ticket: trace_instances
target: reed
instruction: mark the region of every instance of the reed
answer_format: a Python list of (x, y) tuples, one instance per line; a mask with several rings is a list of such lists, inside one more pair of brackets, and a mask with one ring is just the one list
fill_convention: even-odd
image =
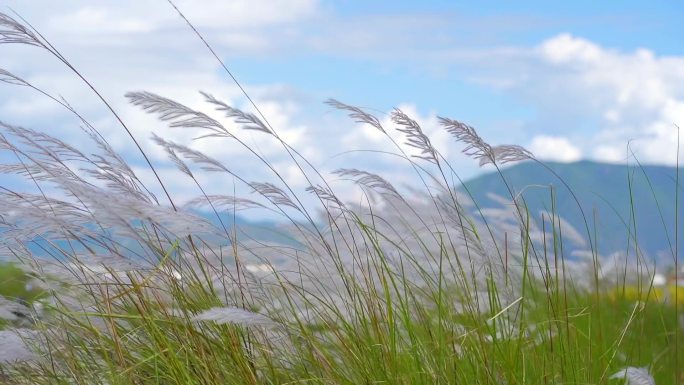
[[(0, 149), (15, 161), (0, 165), (0, 172), (22, 176), (36, 188), (26, 192), (0, 185), (0, 253), (12, 256), (21, 273), (41, 294), (22, 304), (10, 294), (0, 298), (0, 319), (15, 327), (0, 331), (0, 379), (9, 384), (452, 384), (606, 383), (624, 378), (632, 384), (672, 383), (680, 374), (678, 307), (655, 296), (649, 276), (654, 272), (642, 258), (634, 262), (641, 273), (633, 284), (639, 300), (616, 289), (627, 277), (615, 284), (600, 279), (601, 258), (594, 249), (596, 234), (569, 229), (552, 207), (539, 222), (529, 213), (522, 195), (509, 186), (510, 195), (494, 220), (456, 184), (455, 168), (433, 145), (418, 123), (398, 108), (391, 112), (391, 128), (364, 109), (330, 99), (327, 104), (387, 138), (396, 148), (395, 156), (413, 172), (419, 187), (409, 191), (370, 169), (343, 168), (326, 175), (283, 139), (258, 109), (245, 112), (203, 92), (208, 113), (144, 90), (125, 94), (131, 105), (155, 116), (174, 130), (191, 130), (202, 138), (246, 149), (251, 161), (271, 171), (272, 179), (256, 181), (190, 146), (153, 136), (180, 172), (197, 186), (198, 196), (181, 205), (154, 172), (166, 199), (159, 199), (93, 125), (65, 101), (4, 70), (0, 81), (36, 90), (38, 97), (48, 97), (75, 116), (92, 145), (89, 151), (80, 150), (48, 133), (0, 122)], [(470, 125), (442, 116), (439, 123), (475, 162), (497, 166), (516, 161), (538, 162), (530, 152), (517, 145), (490, 145)], [(0, 13), (0, 44), (29, 44), (57, 58), (89, 87), (90, 83), (36, 28)], [(279, 217), (290, 244), (240, 238), (235, 212), (262, 211)], [(272, 164), (243, 139), (243, 129), (273, 138), (308, 183), (307, 189), (296, 189)], [(251, 194), (207, 192), (197, 176), (203, 173), (232, 178)], [(563, 232), (587, 237), (591, 259), (574, 261), (563, 254)], [(332, 177), (348, 181), (363, 192), (363, 203), (351, 203), (333, 189)], [(107, 107), (136, 145), (139, 139), (92, 85), (93, 96)], [(19, 328), (14, 324), (21, 313), (32, 322)], [(390, 135), (396, 129), (409, 149)], [(138, 145), (151, 170), (155, 168)]]

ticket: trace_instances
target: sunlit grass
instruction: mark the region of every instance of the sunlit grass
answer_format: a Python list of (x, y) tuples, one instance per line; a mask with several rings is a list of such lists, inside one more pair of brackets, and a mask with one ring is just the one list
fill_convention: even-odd
[[(45, 183), (62, 194), (7, 192), (0, 193), (0, 206), (6, 209), (4, 241), (22, 264), (0, 267), (1, 294), (12, 301), (41, 302), (44, 314), (27, 310), (21, 325), (8, 305), (6, 319), (24, 339), (12, 339), (9, 331), (0, 332), (0, 379), (9, 384), (207, 384), (599, 384), (623, 381), (612, 378), (617, 374), (655, 378), (659, 384), (675, 383), (682, 373), (679, 301), (684, 296), (679, 287), (653, 288), (644, 257), (629, 261), (615, 283), (600, 277), (602, 259), (593, 248), (599, 231), (592, 232), (582, 207), (589, 247), (585, 261), (565, 257), (561, 223), (555, 212), (556, 201), (538, 224), (527, 210), (523, 195), (513, 190), (498, 167), (512, 161), (538, 161), (524, 148), (513, 145), (489, 145), (471, 125), (440, 116), (439, 122), (472, 159), (495, 167), (510, 193), (500, 221), (493, 221), (453, 183), (459, 179), (450, 163), (431, 143), (418, 123), (397, 108), (390, 115), (393, 127), (384, 127), (379, 119), (362, 109), (331, 99), (327, 103), (381, 134), (396, 148), (395, 156), (415, 176), (416, 184), (406, 192), (374, 172), (349, 168), (332, 171), (335, 178), (345, 179), (363, 192), (363, 204), (348, 204), (331, 186), (329, 178), (281, 138), (261, 114), (243, 112), (204, 92), (205, 102), (221, 119), (150, 92), (128, 92), (128, 101), (176, 129), (201, 131), (202, 136), (248, 150), (251, 161), (272, 171), (273, 181), (254, 182), (249, 175), (236, 175), (229, 166), (190, 147), (155, 136), (152, 140), (164, 150), (181, 175), (194, 183), (200, 195), (191, 204), (215, 215), (220, 225), (184, 210), (155, 173), (168, 204), (157, 198), (91, 124), (61, 99), (51, 96), (9, 72), (0, 73), (6, 82), (38, 90), (75, 115), (98, 153), (85, 153), (47, 134), (0, 122), (1, 146), (20, 161), (5, 168), (40, 186)], [(288, 245), (238, 240), (239, 227), (224, 223), (219, 214), (253, 209), (279, 215), (283, 229), (295, 242)], [(223, 121), (274, 140), (309, 185), (298, 190), (258, 151), (241, 138), (241, 131)], [(2, 14), (0, 42), (27, 44), (46, 50), (91, 85), (41, 34)], [(253, 192), (246, 197), (207, 192), (196, 176), (200, 172), (231, 180)], [(43, 255), (21, 247), (41, 240)], [(408, 145), (397, 142), (388, 130), (399, 131)], [(113, 107), (96, 91), (95, 95), (119, 119)], [(120, 119), (121, 126), (138, 145), (131, 129)], [(29, 278), (38, 290), (27, 290)]]

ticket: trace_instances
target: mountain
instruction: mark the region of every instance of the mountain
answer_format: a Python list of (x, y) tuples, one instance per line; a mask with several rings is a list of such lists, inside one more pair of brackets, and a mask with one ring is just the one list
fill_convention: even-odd
[[(502, 198), (511, 200), (510, 188), (514, 196), (523, 196), (530, 215), (540, 221), (542, 211), (554, 211), (586, 239), (590, 233), (594, 247), (603, 255), (609, 255), (615, 252), (628, 252), (633, 255), (634, 241), (628, 234), (636, 234), (639, 249), (649, 258), (655, 258), (666, 263), (672, 263), (675, 247), (675, 228), (678, 232), (678, 239), (684, 241), (684, 223), (675, 226), (675, 211), (678, 210), (680, 220), (684, 220), (684, 200), (678, 206), (675, 191), (676, 168), (661, 166), (629, 166), (582, 161), (573, 163), (558, 163), (548, 162), (543, 165), (531, 161), (518, 163), (503, 169), (500, 174), (495, 172), (481, 175), (465, 182), (461, 189), (467, 190), (481, 209), (504, 207)], [(228, 229), (237, 224), (239, 240), (251, 239), (294, 246), (298, 243), (282, 229), (282, 224), (272, 220), (250, 220), (243, 216), (222, 214), (221, 219)], [(35, 254), (42, 255), (49, 245), (38, 242), (27, 245)], [(219, 220), (210, 212), (195, 212), (219, 226)], [(569, 257), (573, 249), (572, 242), (564, 242), (564, 254)], [(217, 242), (225, 244), (226, 240), (216, 238)], [(551, 196), (552, 190), (555, 198), (553, 207)], [(583, 210), (579, 209), (575, 197)]]
[[(677, 203), (675, 188), (677, 169), (673, 167), (659, 166), (629, 166), (583, 161), (572, 163), (544, 163), (548, 169), (539, 163), (528, 161), (503, 169), (501, 173), (491, 173), (479, 176), (464, 183), (464, 189), (468, 190), (479, 207), (501, 207), (500, 199), (492, 194), (511, 199), (511, 194), (503, 181), (507, 182), (514, 195), (520, 194), (525, 199), (530, 215), (540, 219), (540, 211), (551, 211), (552, 206), (551, 191), (555, 194), (555, 211), (587, 239), (587, 227), (599, 252), (604, 255), (619, 251), (626, 252), (628, 248), (628, 233), (636, 234), (639, 248), (649, 257), (672, 262), (675, 248), (675, 213), (678, 208), (680, 221), (684, 220), (682, 202)], [(684, 241), (684, 222), (678, 225), (678, 238)], [(586, 218), (587, 226), (572, 194), (571, 189), (578, 200)], [(629, 249), (634, 250), (633, 238)]]
[[(634, 234), (644, 256), (672, 263), (675, 247), (675, 209), (677, 205), (675, 194), (675, 181), (677, 169), (673, 167), (645, 165), (632, 166), (584, 161), (569, 163), (546, 162), (542, 164), (527, 161), (515, 164), (502, 170), (501, 174), (494, 172), (481, 175), (465, 182), (462, 189), (467, 190), (480, 208), (502, 208), (502, 198), (510, 200), (512, 191), (514, 196), (521, 195), (524, 199), (531, 216), (541, 223), (541, 213), (553, 211), (576, 230), (587, 241), (591, 235), (592, 244), (600, 254), (605, 256), (618, 252), (634, 254)], [(238, 226), (240, 238), (296, 245), (292, 238), (282, 231), (277, 221), (252, 221), (240, 216), (222, 215), (222, 219), (228, 227), (235, 220)], [(684, 198), (679, 205), (679, 240), (684, 240)], [(584, 250), (567, 240), (571, 237), (565, 237), (564, 247), (566, 256), (570, 256), (573, 250)], [(201, 214), (218, 225), (216, 217), (207, 213)], [(554, 195), (554, 206), (551, 198), (552, 190)], [(681, 199), (684, 195), (680, 187)]]
[[(225, 226), (227, 231), (231, 233), (234, 226), (237, 230), (237, 236), (240, 241), (255, 240), (268, 243), (279, 244), (294, 246), (299, 244), (294, 238), (283, 229), (284, 224), (275, 220), (261, 219), (263, 220), (253, 220), (238, 214), (234, 215), (224, 212), (220, 213), (220, 221), (213, 212), (192, 210), (191, 212), (195, 214), (203, 217), (220, 229)], [(205, 236), (206, 240), (213, 240), (220, 244), (226, 244), (227, 240), (223, 236), (220, 238), (210, 239)]]

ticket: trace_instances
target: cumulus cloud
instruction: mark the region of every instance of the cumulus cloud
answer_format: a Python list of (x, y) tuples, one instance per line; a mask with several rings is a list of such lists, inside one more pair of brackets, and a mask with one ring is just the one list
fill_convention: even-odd
[[(627, 160), (626, 145), (631, 140), (631, 149), (641, 161), (673, 165), (676, 157), (677, 130), (675, 125), (684, 123), (684, 56), (659, 56), (647, 49), (638, 49), (632, 52), (624, 52), (605, 47), (583, 38), (564, 33), (550, 38), (532, 48), (496, 52), (506, 66), (490, 66), (474, 79), (492, 87), (496, 87), (534, 107), (537, 118), (526, 123), (526, 128), (537, 135), (560, 136), (568, 132), (573, 132), (585, 154), (597, 160), (614, 162)], [(577, 154), (573, 151), (566, 154)]]
[(540, 135), (533, 138), (528, 148), (538, 159), (548, 160), (562, 162), (572, 162), (580, 160), (582, 156), (581, 150), (570, 142), (566, 137)]
[[(206, 132), (179, 128), (173, 129), (128, 103), (124, 96), (125, 92), (145, 90), (170, 98), (216, 118), (268, 161), (277, 164), (280, 171), (296, 184), (301, 184), (292, 169), (292, 163), (279, 141), (267, 135), (244, 130), (204, 101), (198, 90), (212, 93), (230, 105), (250, 112), (254, 111), (225, 73), (217, 70), (218, 65), (168, 4), (125, 1), (115, 4), (104, 1), (85, 2), (73, 1), (57, 5), (50, 2), (35, 1), (29, 9), (21, 2), (14, 7), (52, 41), (109, 102), (153, 161), (173, 181), (178, 181), (164, 152), (149, 140), (152, 132), (178, 143), (186, 144), (226, 163), (230, 168), (252, 180), (271, 180), (268, 169), (251, 153), (234, 140), (218, 138), (193, 140)], [(143, 159), (123, 129), (101, 102), (77, 77), (46, 52), (36, 48), (3, 45), (0, 57), (0, 68), (6, 68), (57, 97), (62, 96), (103, 134), (116, 150), (121, 152), (143, 176)], [(182, 0), (175, 2), (197, 26), (212, 36), (247, 36), (251, 39), (268, 40), (282, 27), (299, 22), (319, 12), (319, 4), (315, 0), (211, 1), (198, 8), (194, 3)], [(0, 120), (46, 131), (80, 148), (89, 149), (92, 145), (79, 127), (80, 121), (56, 103), (28, 89), (4, 84), (0, 89)], [(310, 141), (309, 126), (300, 112), (301, 99), (295, 90), (285, 84), (242, 84), (282, 138), (315, 162), (320, 155)], [(218, 51), (234, 53), (237, 43), (211, 39)], [(213, 176), (208, 184), (215, 189), (232, 187), (229, 178)], [(191, 181), (175, 184), (175, 193), (185, 198), (194, 188)]]

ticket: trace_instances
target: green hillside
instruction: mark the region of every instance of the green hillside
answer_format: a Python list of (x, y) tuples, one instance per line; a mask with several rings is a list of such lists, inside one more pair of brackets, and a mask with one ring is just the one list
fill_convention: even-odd
[[(606, 164), (587, 161), (573, 163), (546, 163), (558, 176), (536, 162), (524, 162), (502, 170), (503, 176), (516, 194), (522, 192), (531, 214), (540, 219), (540, 210), (551, 210), (551, 190), (555, 192), (557, 212), (586, 237), (587, 231), (583, 216), (570, 192), (561, 181), (559, 177), (570, 187), (581, 204), (593, 239), (595, 233), (599, 252), (605, 255), (615, 251), (627, 252), (629, 233), (636, 234), (639, 248), (650, 258), (658, 258), (665, 261), (672, 261), (675, 247), (675, 186), (676, 168), (660, 166), (633, 166)], [(493, 193), (510, 199), (510, 194), (498, 173), (489, 173), (468, 181), (464, 184), (481, 207), (496, 207), (501, 205), (488, 194)], [(683, 239), (682, 226), (679, 226), (679, 239)], [(680, 204), (679, 212), (681, 221), (682, 208)]]

